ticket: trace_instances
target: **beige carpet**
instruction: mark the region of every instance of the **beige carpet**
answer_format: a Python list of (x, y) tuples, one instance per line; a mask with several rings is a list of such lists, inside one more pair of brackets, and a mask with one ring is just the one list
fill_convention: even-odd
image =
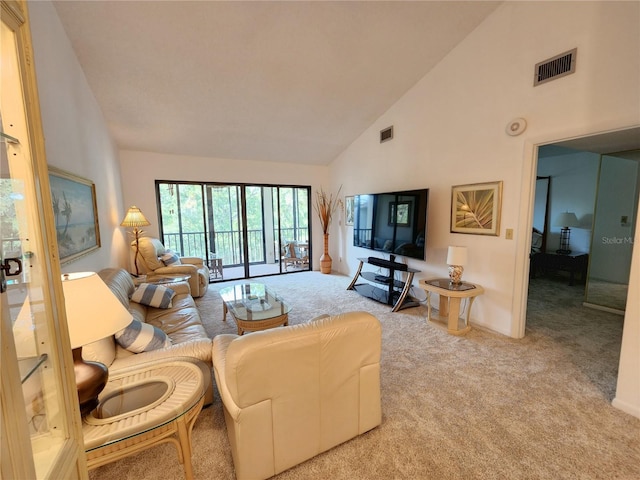
[[(610, 406), (614, 396), (623, 317), (582, 307), (583, 287), (541, 279), (532, 280), (526, 338), (518, 341), (475, 328), (464, 337), (456, 337), (425, 321), (426, 306), (391, 313), (387, 307), (345, 290), (351, 279), (343, 276), (306, 272), (264, 279), (292, 303), (291, 323), (301, 323), (321, 313), (336, 313), (352, 310), (368, 310), (377, 316), (383, 324), (382, 389), (383, 422), (381, 426), (277, 476), (277, 480), (329, 479), (333, 480), (406, 479), (622, 479), (640, 479), (640, 421)], [(203, 411), (194, 428), (193, 461), (196, 479), (234, 479), (233, 467), (218, 393), (214, 404)], [(90, 479), (179, 479), (184, 477), (173, 447), (165, 444), (90, 472)], [(221, 322), (222, 305), (217, 290), (229, 284), (215, 284), (198, 303), (210, 335), (235, 331), (233, 321)]]

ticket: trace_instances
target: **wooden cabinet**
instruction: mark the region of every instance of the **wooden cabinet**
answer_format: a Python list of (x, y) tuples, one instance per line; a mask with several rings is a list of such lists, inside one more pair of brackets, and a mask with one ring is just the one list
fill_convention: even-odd
[(569, 273), (569, 285), (573, 285), (578, 277), (583, 284), (586, 280), (589, 256), (586, 252), (558, 253), (547, 252), (538, 254), (540, 257), (537, 264), (537, 272), (542, 271), (543, 274), (548, 274), (552, 272), (563, 271)]

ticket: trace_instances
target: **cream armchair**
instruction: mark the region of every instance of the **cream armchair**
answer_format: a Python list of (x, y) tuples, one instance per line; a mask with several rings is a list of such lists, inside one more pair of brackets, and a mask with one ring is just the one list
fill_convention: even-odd
[(266, 479), (373, 428), (381, 423), (380, 371), (381, 329), (379, 320), (367, 312), (352, 312), (332, 317), (326, 316), (308, 323), (262, 331), (242, 336), (225, 334), (214, 337), (212, 357), (215, 378), (224, 407), (225, 418), (237, 480), (253, 480)]
[[(194, 257), (179, 257), (179, 264), (165, 265), (161, 258), (167, 251), (163, 244), (156, 238), (142, 237), (139, 240), (139, 247), (138, 266), (141, 274), (147, 274), (157, 275), (170, 274), (186, 274), (190, 275), (189, 283), (192, 297), (199, 297), (205, 294), (209, 285), (209, 269), (202, 258)], [(131, 245), (135, 256), (135, 241)]]

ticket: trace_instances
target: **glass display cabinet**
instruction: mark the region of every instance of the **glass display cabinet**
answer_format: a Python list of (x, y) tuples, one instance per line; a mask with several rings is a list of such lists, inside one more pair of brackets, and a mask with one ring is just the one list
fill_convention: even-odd
[(1, 1), (1, 16), (0, 161), (0, 299), (1, 306), (0, 357), (2, 387), (0, 391), (1, 478), (41, 479), (46, 478), (87, 478), (79, 411), (66, 323), (51, 201), (43, 200), (50, 198), (46, 163), (28, 26), (28, 14), (25, 2)]

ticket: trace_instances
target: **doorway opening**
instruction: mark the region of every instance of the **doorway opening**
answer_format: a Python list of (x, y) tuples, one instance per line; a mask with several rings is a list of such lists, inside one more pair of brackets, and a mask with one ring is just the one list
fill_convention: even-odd
[[(633, 246), (633, 234), (638, 216), (638, 202), (640, 187), (640, 127), (538, 146), (535, 170), (538, 178), (535, 183), (532, 222), (529, 226), (532, 232), (528, 283), (524, 306), (523, 327), (541, 329), (559, 341), (566, 342), (568, 358), (575, 357), (575, 362), (611, 400), (615, 397), (624, 322), (624, 314)], [(575, 213), (576, 221), (571, 226), (558, 224), (559, 217), (567, 218), (566, 213)], [(569, 228), (568, 248), (562, 246), (562, 230)], [(584, 308), (597, 299), (597, 310)], [(608, 289), (600, 288), (604, 282)], [(605, 359), (596, 363), (595, 358)], [(625, 253), (618, 252), (625, 247)], [(614, 296), (612, 286), (617, 292)], [(543, 193), (547, 188), (548, 196)]]

